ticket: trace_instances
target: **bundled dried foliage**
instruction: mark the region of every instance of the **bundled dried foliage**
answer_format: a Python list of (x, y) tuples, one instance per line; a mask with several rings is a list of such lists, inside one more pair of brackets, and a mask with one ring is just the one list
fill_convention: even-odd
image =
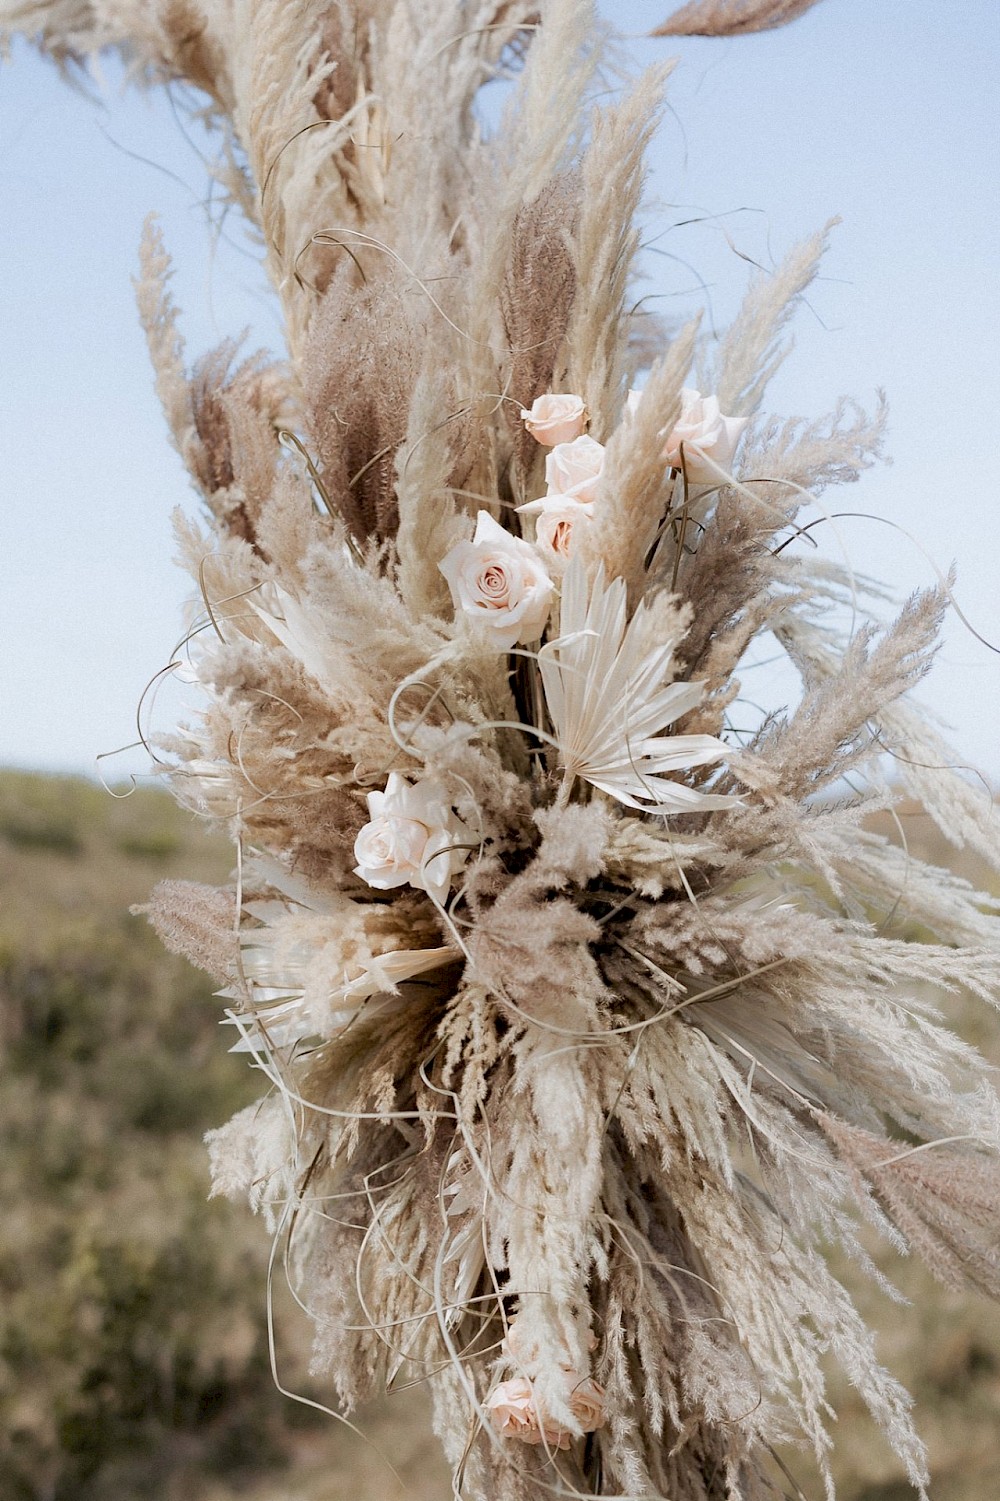
[[(428, 1381), (457, 1496), (535, 1501), (547, 1495), (754, 1501), (773, 1494), (772, 1445), (796, 1435), (827, 1463), (826, 1357), (841, 1362), (924, 1494), (927, 1470), (906, 1394), (877, 1361), (870, 1334), (821, 1254), (832, 1239), (864, 1261), (858, 1215), (922, 1256), (946, 1283), (997, 1293), (1000, 1109), (985, 1064), (945, 1026), (939, 997), (963, 986), (989, 1000), (1000, 982), (1000, 906), (860, 827), (866, 812), (893, 804), (886, 754), (950, 837), (984, 847), (981, 793), (957, 775), (909, 694), (931, 664), (947, 591), (918, 593), (885, 625), (879, 592), (811, 550), (796, 516), (825, 485), (853, 481), (879, 452), (882, 422), (848, 406), (814, 425), (759, 414), (790, 312), (817, 269), (823, 234), (753, 283), (735, 325), (713, 351), (692, 324), (657, 354), (640, 395), (628, 392), (636, 345), (629, 307), (645, 146), (657, 119), (662, 73), (609, 105), (596, 20), (586, 0), (186, 1), (8, 4), (0, 12), (63, 60), (103, 44), (122, 46), (140, 75), (197, 83), (227, 132), (221, 173), (260, 231), (287, 325), (287, 362), (235, 364), (228, 345), (186, 371), (159, 233), (147, 231), (137, 292), (168, 424), (206, 506), (207, 528), (179, 521), (180, 546), (203, 603), (185, 663), (204, 688), (203, 715), (166, 740), (177, 797), (231, 829), (241, 857), (231, 891), (165, 883), (151, 907), (164, 941), (219, 977), (239, 1040), (271, 1085), (266, 1097), (209, 1138), (216, 1188), (263, 1211), (316, 1330), (316, 1362), (348, 1413), (381, 1389)], [(739, 674), (764, 636), (799, 670), (801, 701), (747, 729)], [(670, 30), (730, 32), (778, 24), (806, 5), (688, 5)], [(503, 126), (488, 138), (473, 109), (484, 82), (518, 74)]]

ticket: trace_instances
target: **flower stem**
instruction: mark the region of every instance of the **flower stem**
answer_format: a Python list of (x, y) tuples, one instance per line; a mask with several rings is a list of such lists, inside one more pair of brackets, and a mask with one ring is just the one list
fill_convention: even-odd
[(567, 806), (575, 777), (575, 774), (567, 768), (564, 772), (555, 805), (556, 809), (561, 809)]

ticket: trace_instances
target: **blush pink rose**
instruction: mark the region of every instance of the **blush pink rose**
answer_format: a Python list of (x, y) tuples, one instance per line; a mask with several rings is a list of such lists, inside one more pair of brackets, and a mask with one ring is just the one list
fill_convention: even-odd
[[(547, 1448), (564, 1450), (570, 1447), (573, 1435), (558, 1423), (535, 1398), (532, 1385), (526, 1378), (516, 1377), (500, 1383), (487, 1398), (485, 1404), (493, 1426), (502, 1437), (514, 1438), (531, 1445), (545, 1444)], [(593, 1432), (605, 1423), (605, 1403), (603, 1389), (589, 1376), (577, 1381), (569, 1395), (569, 1405), (583, 1432)]]
[(673, 467), (685, 469), (689, 479), (699, 483), (711, 483), (719, 478), (716, 468), (730, 472), (737, 446), (748, 419), (725, 416), (720, 412), (718, 400), (714, 395), (704, 396), (694, 388), (684, 388), (681, 393), (681, 415), (667, 436), (663, 455)]
[(535, 521), (535, 544), (554, 572), (562, 573), (567, 565), (582, 530), (592, 524), (593, 506), (568, 496), (551, 495), (517, 507), (519, 513), (533, 516)]
[(527, 430), (540, 444), (549, 447), (570, 442), (583, 433), (587, 421), (584, 401), (578, 395), (545, 393), (536, 398), (530, 409), (522, 408), (520, 414)]
[(507, 532), (486, 511), (480, 511), (473, 542), (463, 541), (451, 549), (439, 565), (451, 591), (455, 607), (487, 630), (498, 648), (506, 650), (518, 643), (538, 640), (549, 617), (554, 586), (533, 546)]
[(603, 446), (585, 434), (568, 443), (557, 444), (546, 457), (545, 471), (548, 494), (572, 498), (585, 504), (595, 500), (606, 452)]
[(552, 1420), (545, 1412), (536, 1407), (531, 1384), (527, 1379), (518, 1377), (500, 1383), (487, 1398), (485, 1404), (493, 1426), (502, 1437), (514, 1438), (531, 1445), (545, 1444), (550, 1449), (569, 1449), (571, 1441), (570, 1433)]
[(375, 889), (391, 889), (406, 884), (428, 891), (443, 904), (454, 874), (461, 868), (469, 852), (451, 847), (468, 837), (467, 831), (452, 809), (443, 783), (432, 777), (410, 784), (397, 772), (390, 773), (385, 790), (367, 794), (370, 822), (359, 831), (354, 845), (355, 873)]
[(570, 1394), (570, 1407), (584, 1433), (590, 1433), (602, 1427), (606, 1420), (605, 1393), (603, 1388), (589, 1376), (579, 1380)]

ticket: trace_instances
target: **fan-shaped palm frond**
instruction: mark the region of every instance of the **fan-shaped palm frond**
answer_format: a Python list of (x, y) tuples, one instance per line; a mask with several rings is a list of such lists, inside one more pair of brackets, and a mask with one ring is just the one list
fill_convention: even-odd
[(703, 697), (704, 684), (671, 681), (674, 647), (682, 632), (679, 628), (664, 641), (651, 647), (649, 609), (644, 603), (626, 624), (626, 588), (620, 577), (605, 586), (602, 566), (589, 587), (583, 564), (576, 560), (565, 575), (559, 637), (541, 647), (538, 665), (567, 783), (576, 776), (630, 807), (672, 813), (732, 807), (737, 798), (695, 790), (671, 774), (722, 759), (727, 746), (713, 735), (664, 735), (657, 733), (696, 707)]

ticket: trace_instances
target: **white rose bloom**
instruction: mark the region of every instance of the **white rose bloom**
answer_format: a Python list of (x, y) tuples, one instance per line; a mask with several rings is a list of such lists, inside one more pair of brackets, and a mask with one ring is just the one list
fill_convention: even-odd
[(595, 499), (604, 461), (605, 447), (588, 436), (580, 436), (570, 443), (556, 445), (547, 456), (545, 469), (548, 494), (569, 497), (585, 503)]
[(516, 507), (520, 513), (535, 517), (535, 544), (553, 570), (560, 573), (565, 569), (582, 530), (590, 525), (593, 517), (593, 506), (568, 496), (552, 495)]
[(553, 587), (552, 581), (532, 546), (506, 531), (484, 510), (478, 516), (474, 540), (457, 543), (439, 564), (451, 591), (455, 608), (482, 625), (489, 631), (498, 648), (505, 650), (516, 644), (539, 639), (549, 616)]
[(367, 800), (371, 821), (361, 829), (354, 844), (355, 873), (374, 888), (384, 890), (407, 884), (427, 891), (443, 904), (454, 874), (463, 866), (468, 852), (451, 846), (468, 839), (468, 832), (451, 808), (445, 784), (433, 776), (411, 784), (395, 771), (389, 775), (385, 791), (368, 793)]
[(586, 413), (583, 399), (578, 395), (545, 393), (536, 398), (530, 410), (522, 408), (520, 414), (527, 430), (539, 443), (548, 447), (569, 442), (581, 435), (586, 425)]
[[(683, 388), (681, 394), (681, 415), (667, 437), (664, 456), (673, 467), (681, 469), (683, 443), (683, 466), (689, 479), (701, 483), (714, 483), (719, 477), (713, 465), (728, 472), (731, 468), (736, 448), (748, 419), (725, 416), (720, 411), (717, 396), (703, 396), (694, 388)], [(712, 464), (705, 464), (704, 458), (710, 459)]]

